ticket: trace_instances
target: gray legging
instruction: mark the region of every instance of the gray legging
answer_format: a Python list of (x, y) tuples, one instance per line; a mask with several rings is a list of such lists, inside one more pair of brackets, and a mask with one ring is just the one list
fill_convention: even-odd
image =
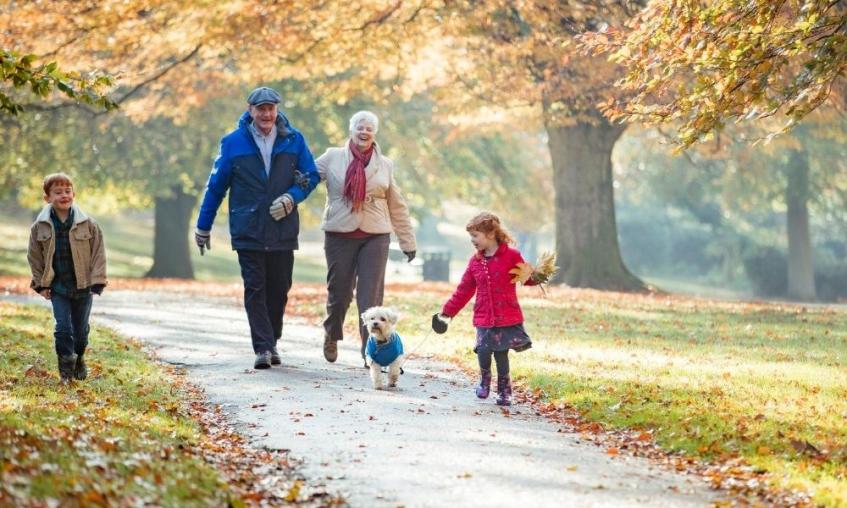
[(390, 238), (390, 234), (373, 235), (366, 238), (348, 238), (326, 233), (324, 246), (327, 264), (327, 316), (324, 321), (325, 332), (329, 339), (337, 341), (343, 339), (343, 323), (355, 289), (359, 318), (359, 329), (361, 340), (361, 356), (365, 359), (365, 346), (368, 335), (360, 316), (364, 311), (373, 306), (383, 305), (384, 281)]

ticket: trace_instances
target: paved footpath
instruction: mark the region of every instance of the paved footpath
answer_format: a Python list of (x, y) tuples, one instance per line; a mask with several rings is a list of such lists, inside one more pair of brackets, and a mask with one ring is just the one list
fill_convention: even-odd
[[(480, 401), (473, 396), (472, 381), (449, 365), (420, 358), (409, 361), (395, 391), (374, 391), (358, 357), (358, 349), (352, 340), (342, 341), (337, 364), (326, 363), (322, 356), (322, 330), (315, 325), (287, 324), (280, 344), (283, 366), (255, 372), (245, 312), (236, 299), (202, 298), (173, 294), (108, 290), (94, 302), (92, 320), (147, 343), (166, 362), (185, 366), (189, 380), (202, 387), (212, 403), (221, 404), (241, 433), (249, 437), (255, 445), (288, 450), (305, 461), (301, 471), (311, 484), (325, 484), (328, 490), (343, 495), (353, 507), (476, 507), (524, 506), (529, 507), (709, 507), (719, 496), (700, 480), (659, 469), (643, 459), (606, 455), (601, 449), (573, 434), (557, 432), (558, 427), (531, 412), (530, 407), (518, 404), (505, 416), (491, 399)], [(17, 301), (38, 302), (38, 298), (6, 297)]]

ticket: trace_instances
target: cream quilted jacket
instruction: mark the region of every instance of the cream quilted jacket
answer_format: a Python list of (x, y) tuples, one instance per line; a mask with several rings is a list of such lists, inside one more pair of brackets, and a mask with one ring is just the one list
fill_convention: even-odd
[(331, 147), (315, 161), (321, 178), (327, 184), (327, 199), (321, 227), (326, 232), (351, 232), (357, 229), (374, 234), (395, 232), (402, 251), (416, 251), (416, 242), (407, 204), (394, 178), (394, 163), (382, 154), (380, 148), (376, 145), (371, 161), (365, 169), (366, 177), (366, 198), (361, 210), (354, 213), (344, 198), (343, 191), (347, 168), (353, 156), (346, 142), (343, 147)]

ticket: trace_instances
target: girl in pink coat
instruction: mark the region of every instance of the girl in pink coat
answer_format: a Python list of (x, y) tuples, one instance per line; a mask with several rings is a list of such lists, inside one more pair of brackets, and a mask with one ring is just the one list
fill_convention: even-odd
[[(466, 229), (477, 252), (471, 257), (466, 270), (455, 292), (443, 307), (440, 318), (452, 318), (476, 295), (474, 308), (473, 323), (477, 331), (474, 352), (478, 355), (481, 377), (479, 385), (474, 388), (478, 398), (488, 398), (490, 390), (492, 353), (496, 362), (498, 397), (495, 404), (506, 406), (511, 405), (511, 388), (508, 353), (511, 348), (518, 352), (531, 348), (531, 340), (523, 326), (524, 318), (516, 295), (516, 284), (511, 281), (515, 277), (508, 272), (524, 261), (519, 251), (509, 246), (515, 242), (494, 214), (483, 212), (475, 217), (467, 224)], [(531, 277), (525, 284), (535, 285)]]

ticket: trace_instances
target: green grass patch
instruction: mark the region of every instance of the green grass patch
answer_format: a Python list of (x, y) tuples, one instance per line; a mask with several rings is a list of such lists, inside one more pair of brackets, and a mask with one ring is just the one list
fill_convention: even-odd
[[(844, 312), (822, 307), (714, 302), (661, 296), (651, 297), (555, 290), (545, 300), (538, 291), (522, 291), (522, 305), (533, 346), (528, 352), (510, 355), (513, 376), (530, 389), (541, 391), (548, 401), (566, 403), (578, 409), (586, 419), (603, 423), (607, 427), (652, 430), (657, 442), (666, 449), (713, 461), (741, 457), (756, 467), (769, 471), (775, 487), (811, 491), (815, 502), (825, 506), (847, 505), (847, 326)], [(426, 339), (419, 351), (449, 355), (475, 370), (470, 305), (455, 319), (443, 337), (429, 333), (429, 316), (441, 308), (446, 294), (390, 292), (385, 303), (398, 307), (406, 317), (401, 325), (410, 350)]]
[(87, 357), (89, 379), (64, 385), (58, 379), (52, 335), (52, 316), (46, 309), (0, 303), (0, 333), (4, 343), (0, 359), (0, 506), (98, 506), (102, 505), (207, 506), (227, 506), (229, 490), (216, 471), (191, 450), (202, 438), (201, 430), (183, 409), (180, 396), (164, 369), (147, 360), (138, 345), (102, 328), (93, 327)]

